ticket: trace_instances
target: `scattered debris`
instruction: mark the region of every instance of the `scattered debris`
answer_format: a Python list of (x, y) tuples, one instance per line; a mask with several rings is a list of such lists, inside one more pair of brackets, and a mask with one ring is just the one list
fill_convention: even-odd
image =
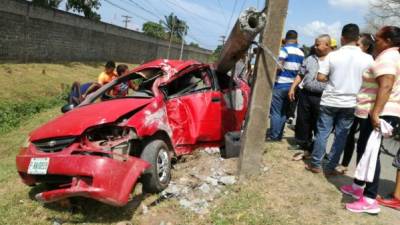
[(142, 214), (144, 215), (148, 213), (148, 207), (147, 206), (143, 204), (142, 207)]
[[(176, 199), (181, 207), (202, 215), (208, 213), (210, 209), (208, 209), (214, 200), (221, 196), (226, 185), (232, 185), (236, 183), (236, 177), (232, 175), (235, 174), (237, 169), (237, 159), (233, 159), (221, 160), (219, 153), (219, 148), (206, 148), (202, 151), (198, 151), (192, 155), (183, 157), (174, 168), (173, 174), (173, 178), (168, 188), (163, 191), (158, 199), (151, 203), (148, 207), (155, 206), (165, 199), (174, 198)], [(176, 166), (179, 165), (179, 170)]]
[(52, 221), (52, 225), (62, 225), (63, 223), (63, 221), (62, 220), (58, 218), (54, 218)]
[(220, 178), (219, 181), (220, 182), (225, 185), (232, 185), (236, 183), (236, 177), (234, 176), (224, 176)]
[(212, 155), (219, 153), (220, 151), (219, 147), (207, 147), (204, 149), (204, 153), (205, 152)]

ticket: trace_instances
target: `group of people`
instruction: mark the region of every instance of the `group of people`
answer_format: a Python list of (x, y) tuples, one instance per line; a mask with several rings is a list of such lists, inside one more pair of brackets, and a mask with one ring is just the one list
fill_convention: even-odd
[[(381, 168), (379, 151), (370, 150), (374, 142), (371, 133), (375, 133), (394, 136), (399, 133), (400, 115), (400, 27), (388, 26), (382, 28), (374, 35), (360, 32), (359, 27), (355, 24), (348, 24), (343, 27), (341, 35), (341, 47), (336, 50), (335, 41), (329, 35), (324, 34), (317, 37), (309, 55), (305, 58), (303, 51), (298, 46), (298, 34), (293, 29), (287, 32), (279, 57), (281, 67), (278, 71), (273, 91), (270, 113), (270, 128), (267, 133), (267, 141), (282, 141), (284, 129), (287, 118), (287, 110), (293, 102), (297, 102), (297, 112), (295, 130), (295, 136), (296, 144), (292, 148), (302, 151), (294, 155), (293, 160), (310, 159), (304, 168), (313, 173), (325, 172), (326, 175), (338, 175), (346, 173), (355, 148), (355, 131), (360, 131), (356, 149), (357, 155), (357, 170), (366, 170), (364, 161), (370, 163), (368, 168), (375, 168), (372, 172), (373, 178), (367, 179), (356, 178), (352, 184), (346, 185), (340, 188), (343, 193), (354, 197), (357, 201), (346, 204), (346, 209), (353, 212), (380, 213), (379, 204), (400, 209), (400, 148), (394, 159), (393, 165), (397, 170), (396, 184), (394, 192), (388, 199), (378, 196), (379, 179)], [(327, 141), (331, 133), (335, 136), (330, 152), (326, 153)], [(375, 154), (375, 160), (370, 160), (370, 154)], [(342, 162), (339, 162), (343, 153)]]
[[(80, 91), (82, 100), (87, 97), (87, 96), (97, 90), (102, 86), (105, 85), (123, 75), (125, 75), (129, 68), (126, 64), (119, 64), (117, 67), (115, 61), (107, 61), (104, 67), (104, 71), (100, 73), (98, 77), (97, 82), (90, 82), (80, 85)], [(102, 101), (110, 98), (120, 97), (124, 97), (128, 95), (129, 89), (136, 90), (138, 89), (142, 79), (136, 79), (133, 81), (122, 82), (116, 85), (107, 93), (102, 96)], [(72, 93), (75, 94), (77, 93)]]

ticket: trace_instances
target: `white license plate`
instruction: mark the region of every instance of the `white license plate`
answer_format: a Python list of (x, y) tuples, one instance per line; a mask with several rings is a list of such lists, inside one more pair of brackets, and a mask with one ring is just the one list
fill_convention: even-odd
[(29, 165), (28, 170), (28, 174), (33, 174), (40, 175), (47, 174), (47, 171), (49, 164), (50, 159), (48, 158), (32, 158)]

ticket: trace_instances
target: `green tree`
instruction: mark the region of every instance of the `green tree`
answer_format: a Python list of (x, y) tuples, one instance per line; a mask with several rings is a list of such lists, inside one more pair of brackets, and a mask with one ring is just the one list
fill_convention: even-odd
[(100, 0), (67, 0), (66, 7), (67, 11), (71, 9), (71, 10), (79, 13), (83, 13), (85, 17), (91, 19), (96, 20), (100, 20), (101, 18), (99, 14), (94, 11), (99, 9), (101, 5)]
[(61, 0), (32, 0), (32, 4), (43, 7), (58, 8), (59, 4), (63, 1)]
[(212, 54), (210, 55), (209, 60), (211, 62), (216, 62), (218, 59), (222, 51), (223, 47), (223, 45), (218, 45)]
[(186, 35), (189, 28), (185, 21), (181, 20), (175, 15), (172, 12), (170, 15), (166, 16), (164, 16), (165, 20), (159, 22), (164, 26), (164, 28), (168, 34), (168, 38), (175, 37), (179, 42), (183, 37), (185, 35)]
[(144, 23), (142, 27), (143, 33), (144, 33), (149, 36), (150, 36), (157, 38), (164, 39), (168, 36), (167, 35), (164, 28), (161, 24), (149, 21), (145, 23)]
[(197, 43), (192, 42), (188, 45), (194, 47), (199, 47), (199, 44)]

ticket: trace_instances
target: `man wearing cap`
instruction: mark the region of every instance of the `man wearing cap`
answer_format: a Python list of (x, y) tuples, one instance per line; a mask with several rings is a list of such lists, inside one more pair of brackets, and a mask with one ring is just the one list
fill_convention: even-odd
[(286, 34), (285, 41), (285, 45), (281, 48), (279, 56), (279, 60), (281, 64), (281, 69), (278, 71), (274, 87), (271, 105), (270, 114), (270, 130), (266, 140), (275, 141), (279, 141), (282, 139), (284, 127), (286, 120), (286, 110), (288, 103), (289, 105), (288, 94), (289, 90), (295, 78), (302, 63), (304, 58), (304, 54), (298, 46), (298, 42), (297, 40), (298, 36), (297, 32), (293, 30), (289, 30)]

